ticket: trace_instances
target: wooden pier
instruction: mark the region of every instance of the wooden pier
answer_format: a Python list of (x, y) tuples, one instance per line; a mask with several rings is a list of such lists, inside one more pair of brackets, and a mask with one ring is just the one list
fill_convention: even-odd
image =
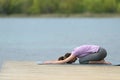
[(38, 65), (34, 62), (24, 62), (14, 61), (10, 61), (5, 63), (4, 63), (1, 70), (0, 75), (0, 80), (120, 80), (120, 66), (111, 66), (101, 65), (103, 66), (99, 65)]

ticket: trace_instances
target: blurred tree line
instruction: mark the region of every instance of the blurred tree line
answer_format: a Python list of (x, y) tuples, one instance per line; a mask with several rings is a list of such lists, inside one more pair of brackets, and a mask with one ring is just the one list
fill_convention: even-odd
[(120, 0), (0, 0), (0, 14), (7, 14), (5, 15), (14, 14), (49, 14), (53, 13), (55, 14), (59, 13), (59, 14), (61, 13), (66, 14), (83, 13), (120, 13)]

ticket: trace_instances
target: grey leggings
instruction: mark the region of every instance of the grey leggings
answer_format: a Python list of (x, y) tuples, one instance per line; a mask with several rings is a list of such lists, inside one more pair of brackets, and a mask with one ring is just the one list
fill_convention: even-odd
[(99, 61), (104, 59), (107, 55), (107, 53), (105, 49), (100, 47), (98, 51), (99, 52), (92, 53), (86, 56), (79, 58), (79, 63), (82, 64), (88, 64), (90, 60), (91, 61)]

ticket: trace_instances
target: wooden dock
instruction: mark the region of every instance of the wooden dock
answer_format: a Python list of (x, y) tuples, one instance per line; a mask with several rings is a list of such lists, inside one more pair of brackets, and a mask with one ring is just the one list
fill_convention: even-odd
[(118, 66), (108, 66), (92, 65), (38, 65), (34, 62), (21, 62), (15, 61), (12, 61), (4, 63), (2, 69), (0, 73), (0, 80), (120, 80), (120, 67)]

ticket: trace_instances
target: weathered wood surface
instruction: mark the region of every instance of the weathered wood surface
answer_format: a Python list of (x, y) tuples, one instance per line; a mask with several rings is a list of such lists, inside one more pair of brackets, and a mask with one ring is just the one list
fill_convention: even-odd
[(18, 62), (13, 61), (11, 62), (7, 62), (4, 64), (0, 73), (0, 80), (120, 80), (120, 67), (118, 66), (108, 66), (92, 65), (81, 65), (83, 66), (79, 65), (37, 65), (36, 63), (32, 62)]

